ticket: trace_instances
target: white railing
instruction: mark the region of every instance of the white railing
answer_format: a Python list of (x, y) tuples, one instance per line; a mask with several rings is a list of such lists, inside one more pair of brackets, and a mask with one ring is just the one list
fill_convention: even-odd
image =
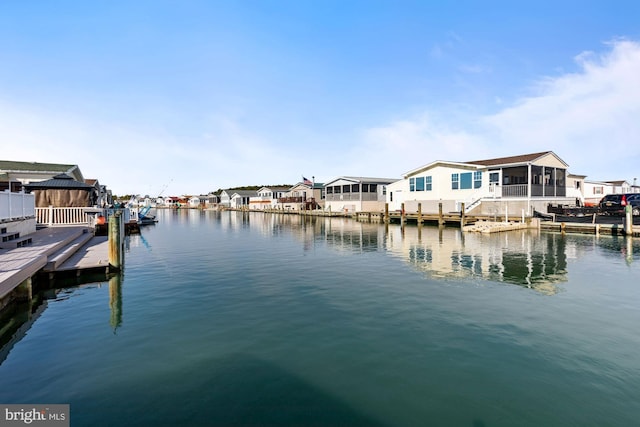
[(41, 225), (54, 226), (79, 225), (87, 225), (90, 219), (85, 207), (56, 207), (50, 206), (45, 208), (35, 208), (36, 212), (36, 223)]
[(502, 186), (502, 197), (526, 197), (528, 194), (528, 184), (516, 184), (514, 185), (508, 185)]
[(0, 193), (0, 220), (9, 220), (33, 217), (35, 214), (35, 197), (33, 194), (21, 193), (14, 193), (7, 190)]
[[(42, 208), (35, 208), (36, 223), (39, 225), (44, 225), (52, 227), (57, 226), (86, 225), (91, 225), (97, 215), (102, 215), (106, 218), (115, 213), (116, 209), (102, 209), (86, 207), (56, 207), (50, 206)], [(132, 220), (137, 221), (137, 211), (133, 212), (128, 208), (122, 209), (124, 224)]]

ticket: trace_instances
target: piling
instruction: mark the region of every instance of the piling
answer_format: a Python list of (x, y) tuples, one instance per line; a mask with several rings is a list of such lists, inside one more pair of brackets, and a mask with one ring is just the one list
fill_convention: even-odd
[(389, 204), (387, 203), (385, 203), (384, 218), (384, 222), (388, 224), (390, 220), (389, 213)]
[(465, 224), (465, 203), (463, 202), (461, 203), (460, 220), (460, 228), (463, 229)]
[(421, 225), (422, 223), (422, 214), (421, 203), (418, 203), (417, 221), (418, 225)]
[(404, 225), (405, 223), (406, 218), (405, 207), (404, 203), (401, 203), (401, 225)]
[(438, 206), (438, 224), (440, 227), (444, 225), (445, 224), (443, 216), (443, 209), (442, 202), (440, 202)]
[(122, 258), (122, 239), (123, 233), (121, 232), (122, 228), (122, 217), (121, 212), (117, 211), (109, 217), (108, 242), (108, 248), (109, 252), (108, 255), (109, 265), (117, 270), (121, 270)]
[(625, 208), (624, 227), (624, 234), (628, 236), (632, 236), (633, 234), (633, 224), (632, 207), (629, 203)]

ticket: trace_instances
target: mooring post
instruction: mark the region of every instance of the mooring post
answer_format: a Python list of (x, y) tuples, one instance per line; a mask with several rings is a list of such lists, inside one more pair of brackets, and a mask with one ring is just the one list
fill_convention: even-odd
[(418, 203), (417, 221), (418, 225), (422, 225), (422, 214), (421, 203)]
[(385, 203), (384, 216), (384, 221), (385, 223), (389, 223), (389, 204), (387, 203)]
[(463, 202), (461, 203), (460, 220), (460, 228), (463, 229), (465, 224), (465, 203)]
[(632, 207), (629, 203), (625, 207), (624, 231), (625, 235), (632, 236), (633, 232), (633, 224)]
[(115, 269), (120, 270), (121, 266), (122, 237), (121, 230), (121, 213), (117, 211), (109, 217), (108, 243), (109, 257), (109, 265)]
[(406, 219), (405, 214), (405, 207), (404, 203), (401, 203), (401, 225), (404, 225)]
[(440, 202), (439, 205), (438, 222), (439, 226), (443, 226), (444, 225), (443, 210), (442, 202)]

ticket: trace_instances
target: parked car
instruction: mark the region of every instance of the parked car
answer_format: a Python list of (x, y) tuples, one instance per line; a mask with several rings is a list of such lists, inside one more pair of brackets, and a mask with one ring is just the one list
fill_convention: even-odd
[(623, 194), (612, 194), (604, 196), (599, 203), (599, 213), (607, 215), (624, 215), (626, 206), (631, 204), (632, 208), (632, 214), (635, 216), (640, 215), (640, 193), (627, 193)]

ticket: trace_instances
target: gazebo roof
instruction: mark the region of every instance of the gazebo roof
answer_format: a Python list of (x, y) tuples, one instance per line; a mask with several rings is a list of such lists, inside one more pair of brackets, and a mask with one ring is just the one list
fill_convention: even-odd
[(80, 189), (91, 190), (93, 186), (75, 180), (70, 176), (66, 174), (62, 173), (55, 176), (51, 179), (43, 181), (37, 182), (32, 183), (25, 185), (25, 188), (30, 190), (49, 189)]

